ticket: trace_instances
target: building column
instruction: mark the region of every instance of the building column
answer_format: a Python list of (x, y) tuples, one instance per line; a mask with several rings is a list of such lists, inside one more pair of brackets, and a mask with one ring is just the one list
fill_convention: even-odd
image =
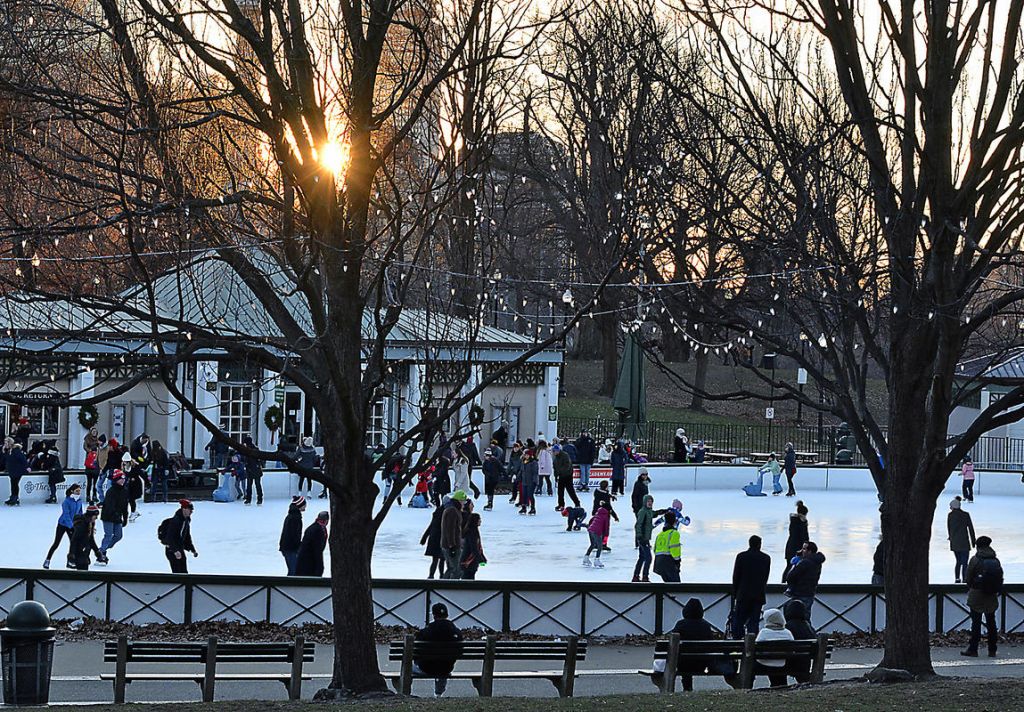
[[(67, 453), (65, 453), (65, 467), (72, 469), (84, 468), (85, 453), (83, 447), (83, 442), (87, 431), (79, 422), (80, 406), (73, 406), (68, 409), (68, 420)], [(95, 393), (95, 371), (90, 368), (70, 378), (69, 391), (69, 396), (74, 399), (92, 397)]]
[[(191, 396), (194, 405), (204, 416), (216, 425), (220, 423), (219, 414), (219, 403), (218, 363), (213, 361), (202, 361), (196, 363), (196, 377), (192, 394), (185, 393), (186, 398)], [(186, 413), (183, 427), (189, 431), (191, 444), (190, 451), (186, 455), (190, 458), (209, 460), (209, 454), (204, 450), (210, 438), (209, 430), (188, 413)]]
[(265, 451), (272, 451), (278, 448), (281, 435), (280, 430), (272, 434), (265, 424), (265, 414), (270, 407), (276, 405), (275, 394), (275, 389), (280, 377), (273, 371), (263, 369), (262, 378), (257, 395), (257, 406), (255, 410), (256, 418), (255, 425), (257, 436), (254, 440), (258, 448)]
[[(182, 450), (182, 420), (183, 407), (179, 404), (173, 404), (168, 398), (168, 412), (166, 417), (167, 429), (164, 440), (166, 452), (173, 454)], [(185, 364), (179, 363), (176, 368), (176, 374), (175, 381), (178, 389), (184, 392), (185, 384)]]

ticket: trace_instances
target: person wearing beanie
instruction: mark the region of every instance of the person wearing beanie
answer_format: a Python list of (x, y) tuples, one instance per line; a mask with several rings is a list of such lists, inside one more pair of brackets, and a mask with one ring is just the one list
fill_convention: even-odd
[(786, 564), (782, 576), (782, 582), (785, 584), (792, 566), (791, 562), (805, 542), (810, 541), (807, 516), (809, 511), (802, 500), (798, 500), (795, 505), (796, 511), (790, 514), (788, 536), (785, 546), (785, 558)]
[[(313, 443), (313, 438), (308, 436), (302, 439), (301, 445), (296, 449), (295, 458), (297, 464), (305, 468), (314, 469), (317, 467), (317, 453)], [(304, 482), (306, 486), (306, 493), (310, 493), (312, 489), (313, 479), (300, 473), (298, 476), (298, 491), (301, 495), (303, 489)]]
[(579, 531), (581, 528), (586, 517), (586, 510), (582, 507), (564, 507), (561, 511), (562, 516), (566, 518), (567, 522), (567, 526), (565, 531)]
[(328, 540), (328, 524), (331, 517), (327, 511), (321, 511), (315, 521), (306, 528), (301, 540), (295, 570), (295, 576), (308, 576), (319, 577), (323, 575), (325, 569), (324, 560), (324, 553)]
[(189, 499), (180, 499), (179, 508), (172, 517), (164, 520), (158, 527), (158, 538), (165, 547), (165, 555), (170, 565), (171, 573), (188, 574), (186, 553), (190, 552), (198, 558), (198, 552), (193, 543), (190, 532), (190, 520), (195, 507)]
[(68, 568), (80, 570), (88, 570), (91, 562), (89, 554), (94, 552), (98, 559), (100, 555), (99, 550), (95, 542), (95, 524), (100, 512), (99, 507), (91, 505), (82, 513), (74, 517), (73, 529), (70, 539), (70, 550), (68, 562)]
[(463, 540), (462, 533), (463, 528), (462, 511), (466, 501), (465, 491), (457, 490), (448, 506), (445, 507), (441, 517), (440, 546), (444, 560), (444, 572), (443, 577), (447, 579), (461, 579), (462, 575), (461, 565)]
[(1004, 573), (1000, 562), (992, 546), (992, 539), (987, 536), (981, 536), (976, 539), (977, 550), (967, 566), (966, 581), (969, 587), (967, 602), (972, 623), (969, 646), (960, 654), (971, 657), (977, 657), (980, 640), (982, 619), (984, 617), (987, 633), (988, 657), (997, 656), (998, 631), (995, 614), (998, 608), (999, 598), (1004, 582)]
[(293, 497), (283, 524), (282, 531), (279, 542), (279, 549), (286, 562), (288, 576), (296, 576), (296, 566), (302, 539), (303, 531), (302, 514), (306, 508), (306, 499), (300, 495)]
[(566, 493), (573, 503), (573, 507), (580, 507), (580, 502), (574, 487), (574, 465), (568, 453), (559, 446), (554, 446), (553, 469), (557, 490), (557, 503), (555, 510), (560, 512), (566, 505), (565, 499)]
[[(785, 603), (782, 609), (786, 622), (785, 628), (792, 633), (794, 640), (815, 640), (817, 634), (816, 630), (811, 626), (806, 608), (802, 602), (796, 599), (791, 599)], [(795, 658), (787, 660), (785, 668), (788, 675), (794, 677), (798, 683), (805, 683), (810, 681), (811, 662), (810, 657), (804, 658)]]
[(531, 449), (526, 449), (522, 456), (522, 467), (520, 480), (519, 515), (536, 515), (535, 501), (537, 488), (539, 484), (539, 466), (535, 456), (535, 452)]
[(673, 461), (677, 463), (686, 463), (689, 452), (689, 444), (684, 428), (678, 428), (675, 433), (674, 439), (673, 456)]
[(826, 557), (819, 551), (815, 542), (807, 541), (792, 561), (793, 566), (787, 578), (787, 587), (784, 593), (787, 597), (802, 600), (810, 616), (818, 583), (822, 572), (822, 567)]
[[(140, 461), (133, 458), (129, 452), (125, 452), (122, 457), (121, 464), (122, 472), (126, 475), (125, 489), (128, 495), (130, 514), (128, 521), (133, 522), (141, 516), (137, 509), (137, 502), (144, 497), (145, 490), (144, 481), (145, 475)], [(148, 452), (148, 440), (147, 442), (147, 454)]]
[[(431, 608), (432, 622), (415, 634), (415, 640), (436, 643), (454, 643), (463, 641), (462, 631), (450, 621), (447, 606), (443, 603), (435, 603)], [(451, 657), (432, 656), (428, 659), (413, 659), (413, 671), (414, 675), (435, 676), (434, 689), (434, 697), (441, 697), (445, 692), (448, 680), (458, 658), (455, 654)]]
[(670, 511), (665, 514), (664, 521), (664, 527), (655, 540), (654, 555), (654, 572), (660, 576), (665, 583), (680, 583), (681, 555), (681, 538), (676, 526), (676, 519), (674, 513)]
[(445, 578), (445, 563), (444, 556), (441, 546), (441, 535), (442, 517), (452, 499), (446, 496), (440, 506), (435, 507), (430, 521), (421, 538), (420, 544), (426, 546), (424, 555), (432, 559), (428, 574), (428, 579), (433, 579), (436, 573), (441, 579)]
[[(586, 567), (605, 568), (601, 560), (601, 554), (605, 547), (604, 542), (606, 542), (610, 533), (610, 527), (611, 515), (607, 505), (601, 505), (592, 516), (588, 528), (590, 544), (582, 560), (582, 565)], [(596, 557), (592, 564), (589, 554), (596, 551)]]
[(949, 503), (950, 511), (947, 517), (947, 530), (950, 549), (954, 554), (955, 560), (955, 583), (965, 583), (969, 582), (967, 575), (968, 560), (970, 555), (970, 551), (975, 545), (976, 541), (975, 532), (970, 514), (961, 508), (961, 496), (957, 496)]
[(588, 430), (584, 429), (574, 443), (577, 455), (576, 460), (579, 466), (580, 476), (579, 490), (584, 492), (589, 491), (589, 484), (590, 472), (593, 465), (597, 458), (597, 445)]
[[(634, 530), (636, 548), (638, 549), (638, 559), (635, 565), (632, 582), (649, 582), (649, 572), (653, 557), (651, 543), (654, 527), (653, 520), (654, 516), (653, 505), (654, 497), (649, 494), (645, 494), (642, 508), (635, 511), (636, 519)], [(645, 477), (645, 472), (641, 471), (638, 483)]]
[(635, 516), (644, 505), (644, 501), (649, 492), (650, 478), (647, 467), (641, 467), (632, 489), (631, 494), (631, 502), (632, 510)]
[[(738, 682), (735, 665), (731, 661), (712, 658), (687, 657), (678, 660), (676, 672), (682, 679), (683, 690), (689, 692), (693, 690), (693, 676), (708, 673), (721, 675), (731, 685), (735, 686)], [(683, 607), (682, 616), (668, 634), (678, 634), (681, 641), (706, 641), (713, 640), (717, 637), (710, 623), (703, 618), (705, 610), (701, 601), (696, 598), (690, 598)], [(664, 673), (664, 661), (656, 661), (652, 682), (661, 687), (663, 683)]]
[(960, 473), (962, 478), (962, 491), (963, 499), (973, 504), (974, 498), (973, 490), (976, 477), (973, 460), (970, 456), (966, 456), (962, 464)]
[(20, 502), (20, 480), (29, 473), (29, 464), (28, 459), (24, 452), (24, 445), (19, 441), (15, 441), (6, 453), (4, 460), (6, 472), (10, 480), (10, 498), (4, 502), (8, 506), (18, 506)]
[(123, 527), (128, 524), (129, 498), (126, 488), (126, 479), (123, 471), (117, 469), (112, 472), (111, 479), (112, 484), (105, 494), (102, 505), (100, 517), (104, 534), (97, 559), (97, 564), (108, 564), (107, 552), (123, 537)]
[[(786, 628), (786, 620), (782, 611), (776, 608), (771, 608), (764, 612), (764, 626), (759, 632), (756, 638), (756, 642), (769, 641), (794, 641), (794, 634)], [(767, 674), (772, 687), (783, 687), (787, 685), (786, 659), (760, 659), (756, 659), (755, 674)]]
[[(66, 535), (70, 541), (73, 531), (75, 517), (83, 513), (84, 509), (81, 499), (81, 489), (79, 484), (73, 483), (67, 489), (65, 498), (62, 504), (62, 512), (57, 522), (55, 536), (52, 544), (48, 551), (43, 564), (43, 569), (49, 569), (52, 557)], [(72, 562), (73, 552), (69, 551), (68, 562)]]
[(57, 486), (65, 481), (65, 477), (62, 465), (59, 456), (59, 452), (55, 447), (51, 447), (44, 455), (42, 459), (43, 467), (47, 470), (48, 480), (48, 484), (50, 495), (46, 502), (47, 504), (57, 504)]

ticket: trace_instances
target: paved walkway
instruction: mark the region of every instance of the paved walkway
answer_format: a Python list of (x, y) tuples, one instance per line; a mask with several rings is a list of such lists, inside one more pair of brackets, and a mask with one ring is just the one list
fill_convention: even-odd
[[(588, 651), (588, 656), (575, 687), (576, 696), (647, 693), (656, 692), (649, 680), (634, 673), (637, 669), (651, 667), (651, 650), (641, 647), (592, 645)], [(112, 701), (112, 684), (98, 680), (100, 672), (113, 672), (113, 664), (103, 664), (101, 641), (59, 643), (55, 649), (54, 677), (51, 689), (51, 702), (93, 701)], [(963, 658), (957, 648), (937, 648), (932, 651), (937, 673), (954, 676), (997, 677), (1024, 675), (1024, 645), (1002, 648), (999, 658)], [(200, 700), (199, 686), (191, 682), (135, 682), (128, 687), (127, 701), (145, 701)], [(880, 660), (881, 652), (875, 649), (835, 650), (827, 671), (827, 680), (860, 677)], [(225, 683), (217, 683), (216, 699), (244, 699), (285, 700), (286, 696), (283, 685), (276, 683)], [(315, 677), (304, 684), (303, 697), (310, 698), (317, 689), (328, 683), (333, 650), (328, 646), (316, 645), (315, 661), (304, 669)], [(495, 681), (495, 695), (556, 697), (553, 685), (542, 681)], [(467, 681), (454, 681), (449, 686), (449, 696), (475, 696), (475, 691)], [(728, 689), (720, 678), (695, 678), (697, 689)], [(430, 681), (415, 681), (413, 691), (415, 695), (428, 696), (433, 693)], [(398, 665), (387, 662), (387, 646), (378, 646), (378, 657), (384, 670), (394, 670)], [(528, 665), (502, 665), (502, 669), (532, 668)], [(248, 669), (255, 672), (262, 666), (252, 665)], [(186, 670), (187, 666), (175, 666), (174, 670)], [(767, 683), (758, 678), (758, 687)]]

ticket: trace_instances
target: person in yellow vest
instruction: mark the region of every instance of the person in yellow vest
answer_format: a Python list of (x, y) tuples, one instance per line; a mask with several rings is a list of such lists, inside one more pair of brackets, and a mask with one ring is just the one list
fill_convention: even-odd
[(680, 583), (681, 538), (676, 526), (676, 518), (674, 513), (670, 511), (665, 514), (665, 521), (663, 530), (657, 536), (654, 549), (654, 573), (659, 574), (665, 583)]

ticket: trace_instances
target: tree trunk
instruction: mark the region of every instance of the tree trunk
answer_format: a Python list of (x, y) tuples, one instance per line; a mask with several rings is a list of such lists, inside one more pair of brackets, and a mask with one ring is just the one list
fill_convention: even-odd
[(374, 528), (371, 519), (372, 510), (351, 497), (331, 495), (331, 523), (329, 536), (334, 640), (335, 654), (330, 688), (357, 695), (369, 692), (386, 691), (386, 682), (379, 672), (374, 631), (374, 607), (372, 595), (371, 561), (374, 543)]
[(618, 359), (617, 340), (618, 322), (615, 314), (598, 316), (597, 321), (601, 339), (601, 351), (603, 364), (601, 385), (596, 395), (609, 396), (613, 395), (618, 377)]
[(691, 410), (704, 411), (704, 399), (701, 393), (706, 390), (709, 362), (709, 354), (700, 349), (696, 349), (695, 371), (693, 380), (694, 388), (694, 392), (689, 406)]

